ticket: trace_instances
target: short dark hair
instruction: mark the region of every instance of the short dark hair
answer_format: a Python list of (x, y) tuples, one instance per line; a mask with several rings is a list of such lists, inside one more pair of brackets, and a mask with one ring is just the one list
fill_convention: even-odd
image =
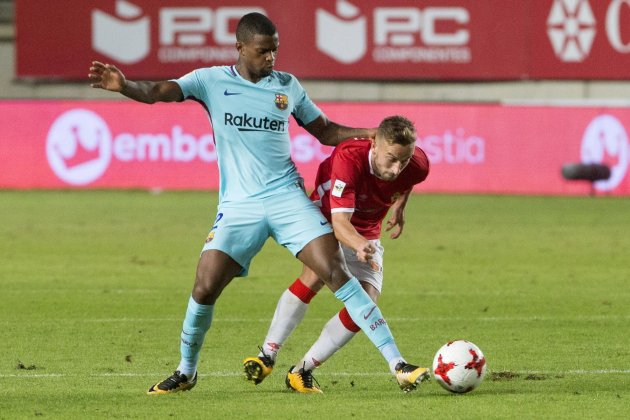
[(273, 22), (267, 17), (260, 13), (254, 12), (245, 15), (240, 19), (236, 29), (236, 40), (242, 42), (249, 42), (256, 34), (272, 36), (276, 34), (277, 30)]
[(413, 123), (408, 119), (402, 116), (397, 115), (395, 116), (391, 116), (383, 119), (378, 128), (378, 133), (391, 144), (392, 143), (403, 145), (408, 145), (416, 143), (416, 131)]

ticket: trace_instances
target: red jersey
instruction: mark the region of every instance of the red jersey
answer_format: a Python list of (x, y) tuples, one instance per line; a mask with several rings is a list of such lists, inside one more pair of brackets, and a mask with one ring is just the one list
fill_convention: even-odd
[(320, 207), (324, 216), (331, 222), (331, 213), (340, 212), (353, 212), (351, 222), (358, 232), (367, 239), (379, 239), (381, 231), (381, 224), (389, 209), (398, 197), (410, 191), (414, 185), (425, 180), (429, 172), (429, 161), (423, 150), (417, 146), (409, 163), (394, 181), (385, 181), (376, 177), (372, 169), (371, 158), (371, 141), (363, 139), (356, 139), (343, 142), (335, 148), (331, 156), (322, 162), (319, 167), (316, 179), (315, 189), (311, 195), (311, 199)]

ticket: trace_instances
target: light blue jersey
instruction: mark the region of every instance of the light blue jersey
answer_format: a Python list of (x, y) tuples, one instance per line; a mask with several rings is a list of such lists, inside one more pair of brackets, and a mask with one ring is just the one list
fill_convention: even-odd
[(220, 174), (219, 203), (238, 201), (249, 198), (262, 198), (270, 196), (283, 187), (302, 181), (290, 156), (289, 115), (293, 116), (300, 125), (305, 125), (316, 119), (321, 113), (320, 109), (312, 102), (296, 78), (292, 74), (276, 71), (254, 84), (239, 75), (234, 65), (198, 69), (176, 80), (180, 86), (186, 99), (193, 99), (201, 102), (209, 114), (214, 133)]

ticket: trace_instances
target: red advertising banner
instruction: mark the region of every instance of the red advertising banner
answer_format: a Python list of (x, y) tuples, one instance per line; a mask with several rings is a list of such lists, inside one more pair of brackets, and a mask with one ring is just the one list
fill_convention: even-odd
[(533, 5), (537, 5), (530, 9), (531, 19), (535, 24), (528, 27), (528, 38), (530, 62), (528, 77), (535, 79), (551, 78), (556, 79), (628, 79), (630, 62), (630, 0), (534, 0)]
[[(236, 0), (106, 0), (95, 2), (73, 0), (16, 0), (17, 50), (17, 74), (19, 78), (85, 79), (89, 63), (94, 59), (118, 65), (131, 79), (164, 79), (178, 77), (196, 68), (234, 63), (237, 57), (235, 46), (235, 28), (239, 18), (247, 12), (258, 11), (267, 14), (277, 25), (281, 41), (277, 69), (294, 73), (301, 78), (328, 79), (405, 80), (431, 79), (488, 80), (534, 78), (574, 78), (627, 79), (630, 62), (630, 0), (399, 0), (381, 1), (335, 0), (307, 1), (254, 0), (246, 3)], [(60, 30), (60, 22), (69, 22)]]
[[(333, 120), (351, 126), (376, 126), (384, 116), (396, 114), (405, 115), (417, 124), (418, 136), (417, 144), (425, 150), (431, 162), (431, 176), (416, 190), (427, 192), (470, 193), (563, 194), (586, 194), (591, 185), (585, 181), (566, 181), (561, 175), (562, 165), (569, 163), (600, 163), (611, 167), (611, 176), (594, 184), (596, 191), (613, 195), (630, 196), (629, 152), (630, 108), (596, 108), (526, 107), (487, 105), (437, 105), (390, 103), (319, 103), (320, 107)], [(18, 189), (41, 188), (113, 188), (218, 189), (219, 179), (212, 130), (205, 111), (196, 103), (146, 105), (127, 101), (0, 101), (0, 188)], [(308, 187), (312, 188), (317, 167), (330, 151), (292, 121), (289, 128), (293, 158)]]

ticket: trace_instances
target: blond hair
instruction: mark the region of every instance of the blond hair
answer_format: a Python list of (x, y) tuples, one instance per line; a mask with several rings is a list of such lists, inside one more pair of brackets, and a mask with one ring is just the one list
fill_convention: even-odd
[(379, 126), (377, 131), (380, 136), (387, 140), (391, 144), (409, 145), (415, 143), (416, 139), (416, 131), (413, 123), (408, 119), (399, 115), (395, 115), (383, 119)]

